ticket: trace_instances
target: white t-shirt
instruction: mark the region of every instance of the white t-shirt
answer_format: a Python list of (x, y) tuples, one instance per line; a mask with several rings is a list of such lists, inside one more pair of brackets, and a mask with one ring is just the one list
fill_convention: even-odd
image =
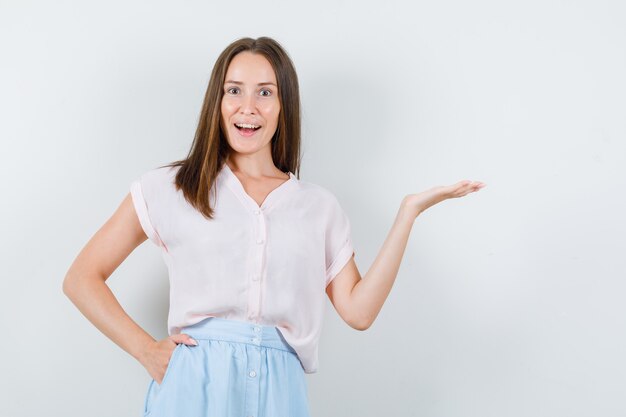
[(209, 198), (215, 214), (212, 220), (207, 219), (185, 200), (182, 191), (176, 191), (174, 180), (178, 167), (156, 168), (146, 172), (130, 184), (130, 189), (134, 206), (143, 230), (151, 241), (160, 248), (169, 273), (170, 295), (168, 330), (170, 335), (181, 333), (182, 327), (194, 324), (208, 317), (219, 317), (277, 327), (285, 339), (294, 349), (306, 373), (315, 373), (318, 367), (318, 346), (326, 299), (325, 288), (353, 256), (349, 219), (336, 198), (330, 191), (318, 185), (299, 180), (290, 172), (290, 178), (272, 191), (260, 206), (245, 191), (241, 183), (227, 164), (223, 165), (213, 186), (217, 188), (217, 200), (212, 188)]

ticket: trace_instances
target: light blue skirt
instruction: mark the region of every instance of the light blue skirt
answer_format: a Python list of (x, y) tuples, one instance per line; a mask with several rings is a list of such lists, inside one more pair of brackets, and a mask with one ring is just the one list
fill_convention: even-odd
[(310, 417), (307, 388), (304, 370), (295, 352), (276, 327), (212, 317), (184, 328), (180, 332), (189, 335), (199, 342), (198, 346), (177, 344), (172, 354), (163, 379), (160, 386), (154, 379), (150, 381), (144, 403), (143, 415), (153, 417)]

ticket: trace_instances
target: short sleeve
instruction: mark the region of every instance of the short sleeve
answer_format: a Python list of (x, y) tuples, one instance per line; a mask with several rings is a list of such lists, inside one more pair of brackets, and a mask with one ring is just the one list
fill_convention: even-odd
[(130, 186), (130, 191), (133, 204), (141, 226), (149, 240), (159, 247), (163, 246), (162, 242), (150, 218), (148, 209), (149, 205), (146, 200), (142, 186), (142, 178), (133, 181)]
[(335, 197), (333, 196), (326, 232), (326, 287), (330, 283), (348, 262), (353, 257), (354, 253), (351, 237), (351, 227), (349, 219), (347, 215)]

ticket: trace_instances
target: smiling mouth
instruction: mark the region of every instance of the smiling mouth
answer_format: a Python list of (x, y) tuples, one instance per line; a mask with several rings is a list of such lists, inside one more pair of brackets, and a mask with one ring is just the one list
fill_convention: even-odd
[(234, 125), (238, 130), (240, 135), (244, 137), (251, 137), (255, 135), (257, 130), (259, 130), (262, 126), (258, 126), (249, 124), (234, 124)]
[(246, 133), (250, 133), (255, 131), (261, 128), (261, 126), (252, 125), (248, 124), (234, 124), (235, 127), (240, 131)]

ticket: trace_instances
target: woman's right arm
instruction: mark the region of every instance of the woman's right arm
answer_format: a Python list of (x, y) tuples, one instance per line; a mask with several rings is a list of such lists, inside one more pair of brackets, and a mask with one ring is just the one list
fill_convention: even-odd
[(167, 367), (171, 354), (177, 343), (194, 344), (188, 335), (174, 335), (160, 341), (157, 341), (131, 319), (121, 306), (106, 283), (107, 279), (135, 248), (147, 239), (135, 211), (130, 192), (111, 217), (92, 237), (82, 249), (70, 267), (63, 281), (62, 291), (76, 306), (86, 318), (111, 340), (141, 363), (155, 380), (160, 383)]

